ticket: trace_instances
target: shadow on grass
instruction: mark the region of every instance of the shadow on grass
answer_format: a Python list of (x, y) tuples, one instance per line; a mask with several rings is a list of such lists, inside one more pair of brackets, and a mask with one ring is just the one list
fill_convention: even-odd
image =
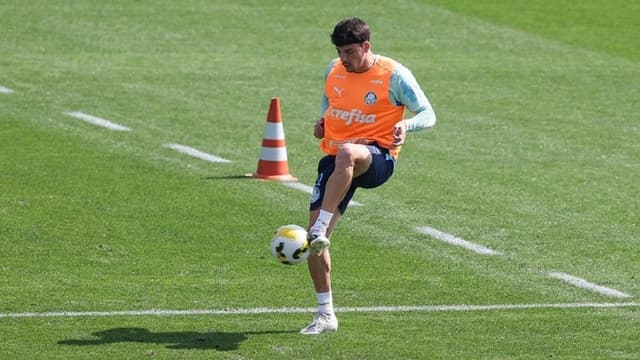
[(248, 335), (261, 335), (291, 333), (298, 331), (268, 331), (246, 332), (192, 332), (188, 331), (184, 332), (151, 332), (144, 328), (114, 328), (106, 330), (92, 333), (97, 339), (72, 339), (59, 341), (58, 344), (62, 345), (81, 346), (92, 346), (125, 342), (131, 342), (157, 344), (168, 344), (165, 348), (172, 349), (213, 349), (221, 351), (235, 350), (239, 347), (240, 343), (248, 339)]
[(209, 176), (203, 177), (204, 180), (229, 180), (246, 179), (248, 180), (253, 179), (255, 179), (250, 176), (246, 175), (213, 175)]

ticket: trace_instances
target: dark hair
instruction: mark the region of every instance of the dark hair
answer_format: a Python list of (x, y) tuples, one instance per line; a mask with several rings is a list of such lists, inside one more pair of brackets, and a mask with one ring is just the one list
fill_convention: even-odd
[(336, 46), (342, 46), (356, 43), (360, 44), (370, 39), (370, 31), (368, 25), (362, 20), (355, 17), (343, 19), (335, 26), (332, 34), (331, 35), (331, 42)]

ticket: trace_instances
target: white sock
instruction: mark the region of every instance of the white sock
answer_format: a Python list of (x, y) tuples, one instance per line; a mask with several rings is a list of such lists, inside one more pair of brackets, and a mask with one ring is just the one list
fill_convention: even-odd
[(317, 218), (315, 222), (314, 227), (318, 227), (320, 226), (326, 230), (326, 229), (329, 225), (333, 216), (333, 213), (324, 210), (320, 210)]
[(332, 297), (332, 293), (330, 290), (329, 292), (317, 293), (318, 307), (318, 311), (319, 313), (332, 315), (334, 314), (334, 310)]

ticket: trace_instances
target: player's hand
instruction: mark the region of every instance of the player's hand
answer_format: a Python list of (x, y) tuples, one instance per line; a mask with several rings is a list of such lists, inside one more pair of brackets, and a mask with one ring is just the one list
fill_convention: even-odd
[(325, 138), (324, 137), (324, 118), (319, 118), (316, 122), (314, 128), (314, 136), (319, 139)]
[(404, 143), (406, 136), (406, 124), (404, 120), (401, 121), (397, 123), (396, 123), (393, 129), (393, 142), (391, 143), (391, 147), (396, 147), (401, 145)]

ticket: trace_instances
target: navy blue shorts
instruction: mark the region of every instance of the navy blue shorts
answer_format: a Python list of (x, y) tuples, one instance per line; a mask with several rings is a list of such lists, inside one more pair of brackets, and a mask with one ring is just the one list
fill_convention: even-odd
[[(395, 167), (396, 159), (389, 155), (388, 150), (374, 145), (366, 145), (372, 156), (372, 162), (368, 170), (361, 175), (353, 179), (351, 186), (343, 199), (338, 206), (339, 213), (344, 213), (357, 188), (375, 188), (385, 183), (392, 175)], [(326, 156), (320, 159), (318, 166), (318, 175), (312, 193), (310, 203), (310, 210), (315, 210), (320, 207), (325, 193), (325, 189), (328, 179), (335, 169), (335, 156)]]

